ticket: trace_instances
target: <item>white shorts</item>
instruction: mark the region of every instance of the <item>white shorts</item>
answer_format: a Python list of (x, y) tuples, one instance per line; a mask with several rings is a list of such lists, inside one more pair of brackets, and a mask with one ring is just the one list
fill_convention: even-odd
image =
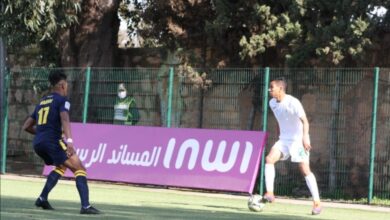
[(305, 150), (303, 145), (302, 140), (298, 141), (294, 141), (278, 140), (273, 146), (272, 148), (275, 148), (279, 150), (282, 154), (282, 156), (280, 160), (287, 160), (291, 155), (291, 162), (297, 162), (295, 163), (305, 162), (309, 163), (309, 152)]

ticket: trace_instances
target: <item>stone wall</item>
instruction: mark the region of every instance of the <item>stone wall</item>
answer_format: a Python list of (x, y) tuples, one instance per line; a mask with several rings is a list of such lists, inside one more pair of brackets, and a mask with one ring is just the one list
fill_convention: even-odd
[[(345, 110), (346, 120), (346, 129), (349, 135), (346, 135), (346, 151), (351, 154), (346, 163), (346, 167), (349, 171), (348, 187), (346, 190), (353, 195), (366, 195), (367, 193), (370, 156), (372, 105), (373, 78), (371, 76), (365, 78), (344, 97), (344, 99), (348, 106)], [(377, 128), (376, 143), (375, 167), (376, 173), (381, 175), (375, 175), (375, 183), (379, 185), (386, 184), (389, 190), (389, 183), (384, 183), (386, 178), (383, 179), (383, 176), (390, 177), (390, 104), (390, 69), (384, 69), (381, 73), (379, 81), (378, 94)], [(353, 157), (354, 152), (357, 152), (357, 156)]]
[[(339, 97), (334, 96), (336, 85), (332, 83), (316, 85), (312, 84), (292, 83), (288, 92), (300, 98), (305, 109), (310, 123), (310, 131), (313, 148), (311, 155), (311, 166), (317, 177), (321, 192), (329, 193), (333, 190), (341, 191), (345, 197), (352, 198), (366, 197), (368, 186), (368, 175), (370, 148), (373, 80), (373, 74), (367, 73), (353, 85), (340, 85)], [(262, 130), (262, 99), (258, 88), (235, 82), (233, 78), (226, 78), (228, 82), (232, 82), (232, 88), (223, 83), (212, 87), (204, 92), (202, 128), (210, 128), (246, 130)], [(8, 98), (9, 104), (8, 169), (14, 172), (40, 174), (42, 163), (33, 153), (31, 144), (32, 136), (20, 129), (26, 117), (33, 111), (34, 105), (42, 94), (35, 93), (33, 89), (28, 87), (28, 81), (16, 73), (13, 78)], [(375, 184), (379, 187), (390, 187), (382, 178), (390, 175), (390, 69), (381, 71), (378, 100), (376, 164)], [(174, 109), (180, 109), (173, 112), (173, 127), (199, 127), (200, 90), (189, 86), (182, 88), (175, 86), (175, 93), (182, 94), (174, 97)], [(154, 110), (148, 114), (145, 110), (141, 111), (141, 120), (148, 120), (142, 125), (166, 126), (165, 115), (159, 115), (160, 108), (166, 107), (166, 103), (161, 103), (157, 100), (167, 99), (166, 77), (159, 81), (140, 81), (140, 90), (155, 94), (159, 90), (162, 97), (152, 96), (146, 100), (140, 93), (133, 94), (140, 100), (139, 107)], [(293, 188), (286, 192), (301, 196), (308, 192), (296, 166), (284, 161), (277, 166), (278, 175), (276, 184), (282, 185), (288, 182)], [(267, 146), (267, 152), (276, 140), (276, 121), (269, 109), (268, 122), (269, 139)], [(335, 100), (338, 101), (338, 111), (335, 111)], [(175, 85), (179, 85), (180, 80), (176, 78)]]

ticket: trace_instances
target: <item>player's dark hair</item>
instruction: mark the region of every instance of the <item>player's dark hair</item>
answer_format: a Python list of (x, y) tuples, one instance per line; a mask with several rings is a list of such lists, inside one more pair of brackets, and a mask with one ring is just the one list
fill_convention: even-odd
[(281, 84), (284, 89), (284, 91), (287, 91), (287, 81), (285, 77), (279, 77), (272, 80), (273, 81), (274, 81), (278, 83), (279, 84)]
[(51, 86), (55, 86), (58, 82), (62, 80), (66, 80), (67, 78), (66, 74), (61, 70), (54, 70), (50, 72), (49, 75), (48, 79), (51, 85)]

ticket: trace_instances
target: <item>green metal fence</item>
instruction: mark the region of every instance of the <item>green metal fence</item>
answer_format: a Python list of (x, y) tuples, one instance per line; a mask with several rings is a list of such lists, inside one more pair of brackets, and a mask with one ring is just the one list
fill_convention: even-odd
[(376, 122), (376, 134), (375, 157), (373, 163), (374, 164), (373, 177), (373, 195), (379, 198), (383, 198), (390, 199), (390, 132), (390, 68), (384, 68), (379, 70), (378, 89), (378, 98), (377, 100), (378, 104)]
[(92, 68), (91, 75), (89, 95), (90, 99), (88, 107), (87, 122), (92, 123), (104, 123), (109, 124), (113, 123), (114, 107), (117, 95), (117, 88), (119, 83), (124, 83), (127, 89), (128, 93), (134, 97), (140, 113), (140, 122), (136, 125), (149, 126), (161, 126), (161, 117), (158, 102), (162, 83), (168, 84), (166, 81), (167, 77), (167, 73), (160, 74), (159, 69), (146, 68), (142, 69), (96, 69)]
[[(367, 77), (373, 74), (373, 69), (341, 69), (291, 70), (279, 69), (271, 71), (271, 78), (283, 76), (289, 79), (288, 92), (301, 100), (305, 108), (310, 125), (310, 132), (313, 148), (311, 158), (311, 167), (316, 176), (322, 196), (338, 199), (343, 198), (356, 198), (356, 196), (367, 196), (368, 188), (368, 175), (370, 140), (370, 123), (371, 103), (368, 99), (373, 96), (368, 93), (359, 95), (356, 90), (360, 88), (357, 84), (367, 82)], [(279, 163), (276, 168), (280, 170), (280, 177), (276, 182), (278, 193), (297, 196), (307, 191), (305, 183), (298, 172), (297, 168), (285, 163)], [(274, 141), (276, 137), (272, 135), (275, 127), (270, 126), (271, 134), (270, 140)], [(361, 106), (358, 115), (353, 112)], [(370, 86), (365, 92), (373, 90)], [(350, 176), (355, 174), (358, 179)], [(365, 191), (358, 190), (365, 189)]]
[[(302, 101), (310, 123), (310, 131), (313, 147), (311, 158), (311, 168), (316, 175), (322, 197), (336, 199), (349, 199), (368, 198), (369, 203), (374, 197), (386, 200), (390, 200), (390, 69), (383, 68), (349, 69), (322, 68), (310, 69), (275, 69), (271, 68), (214, 69), (206, 70), (208, 79), (213, 83), (206, 89), (195, 86), (193, 80), (187, 76), (178, 74), (178, 67), (163, 66), (159, 68), (107, 68), (65, 69), (70, 82), (69, 97), (72, 104), (71, 120), (76, 122), (113, 124), (114, 105), (116, 98), (118, 83), (124, 83), (131, 95), (135, 98), (141, 117), (137, 125), (146, 126), (181, 127), (247, 130), (267, 130), (270, 134), (267, 146), (267, 152), (276, 140), (276, 122), (272, 114), (268, 109), (268, 85), (270, 79), (282, 76), (288, 80), (288, 92)], [(27, 174), (39, 174), (42, 169), (42, 161), (34, 155), (31, 145), (32, 136), (20, 130), (24, 120), (32, 111), (39, 99), (48, 89), (47, 79), (48, 69), (26, 68), (12, 71), (9, 76), (8, 103), (3, 103), (9, 111), (7, 132), (3, 132), (2, 171), (7, 172)], [(306, 185), (295, 164), (287, 162), (281, 162), (276, 165), (277, 173), (275, 188), (277, 195), (296, 196), (309, 195)], [(261, 171), (259, 185), (256, 190), (263, 191)]]

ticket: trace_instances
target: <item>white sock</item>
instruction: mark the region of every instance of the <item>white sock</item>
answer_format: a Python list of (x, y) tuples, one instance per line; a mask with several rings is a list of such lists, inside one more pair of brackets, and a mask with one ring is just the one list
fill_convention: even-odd
[(308, 187), (311, 193), (312, 197), (314, 201), (320, 201), (319, 192), (316, 179), (313, 173), (308, 174), (310, 175), (305, 176), (305, 179)]
[(275, 168), (274, 164), (265, 164), (265, 179), (266, 191), (269, 192), (274, 192), (274, 186), (275, 172)]

